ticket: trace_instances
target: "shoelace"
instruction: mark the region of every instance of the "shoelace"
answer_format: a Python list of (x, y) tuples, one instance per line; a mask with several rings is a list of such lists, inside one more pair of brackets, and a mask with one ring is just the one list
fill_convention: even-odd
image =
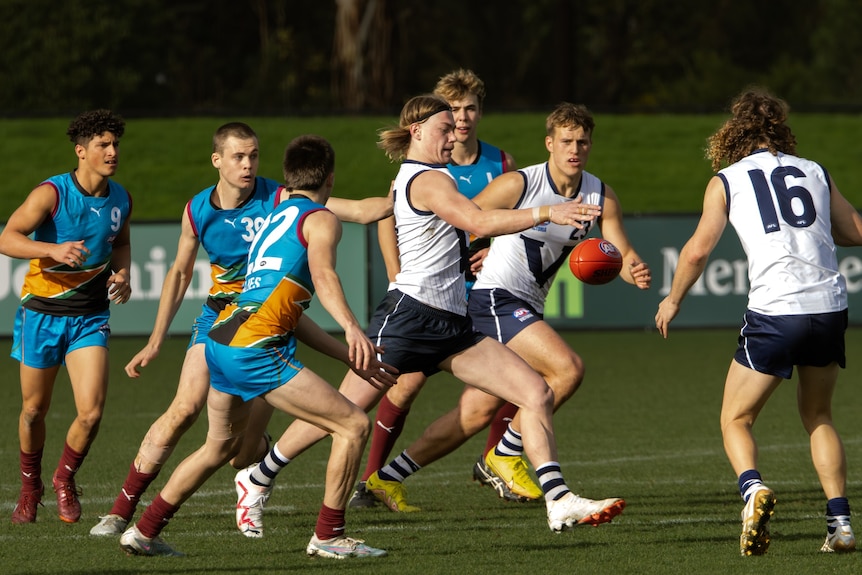
[(56, 490), (60, 497), (64, 499), (69, 499), (73, 497), (80, 497), (82, 494), (82, 489), (78, 487), (73, 483), (69, 482), (61, 482), (57, 484)]
[(20, 501), (20, 507), (28, 507), (31, 501), (35, 501), (35, 505), (39, 505), (44, 506), (41, 501), (41, 494), (37, 497), (38, 490), (32, 491), (22, 494)]

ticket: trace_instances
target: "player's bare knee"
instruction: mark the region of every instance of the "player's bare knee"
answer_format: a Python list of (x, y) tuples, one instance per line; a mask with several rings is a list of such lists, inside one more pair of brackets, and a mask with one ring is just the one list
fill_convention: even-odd
[(349, 417), (342, 422), (345, 428), (345, 435), (352, 441), (366, 441), (371, 432), (371, 422), (367, 415), (359, 409)]
[(202, 406), (200, 406), (186, 402), (173, 402), (169, 408), (170, 416), (169, 418), (171, 426), (175, 429), (184, 431), (190, 428), (197, 420), (202, 410)]
[(388, 400), (395, 405), (402, 409), (409, 409), (423, 387), (426, 379), (421, 373), (409, 373), (398, 378), (398, 385), (393, 387), (388, 390), (386, 395)]
[(812, 411), (804, 408), (800, 408), (799, 412), (802, 424), (807, 433), (810, 435), (816, 430), (823, 427), (830, 428), (834, 431), (834, 425), (831, 413), (831, 411)]
[(535, 412), (545, 412), (553, 409), (554, 403), (554, 393), (552, 389), (548, 385), (534, 386), (527, 389), (520, 399), (521, 403), (520, 407)]
[(554, 394), (554, 404), (556, 410), (558, 408), (575, 394), (583, 379), (575, 379), (569, 376), (563, 376), (555, 379), (548, 378), (548, 383)]
[(32, 405), (25, 405), (22, 409), (21, 416), (23, 423), (28, 426), (32, 426), (45, 420), (47, 412), (47, 407)]
[(225, 443), (220, 453), (221, 462), (224, 463), (234, 458), (240, 453), (242, 445), (242, 437), (238, 437)]
[(483, 429), (492, 423), (500, 407), (501, 403), (497, 402), (489, 403), (484, 402), (480, 405), (460, 405), (461, 415), (461, 424), (468, 434), (476, 429), (480, 430)]
[(102, 417), (102, 408), (96, 408), (78, 412), (75, 422), (86, 432), (91, 434), (98, 430)]

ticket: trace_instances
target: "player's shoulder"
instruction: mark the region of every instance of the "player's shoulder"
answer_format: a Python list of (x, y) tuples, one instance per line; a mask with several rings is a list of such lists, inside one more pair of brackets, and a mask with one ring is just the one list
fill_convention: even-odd
[(272, 179), (260, 176), (257, 176), (256, 181), (256, 193), (269, 197), (281, 192), (279, 191), (284, 187), (282, 183)]
[(209, 202), (211, 196), (217, 185), (211, 185), (201, 190), (192, 196), (188, 203), (194, 205)]
[(484, 140), (478, 140), (479, 147), (480, 151), (480, 155), (499, 160), (502, 158), (505, 153), (502, 149)]

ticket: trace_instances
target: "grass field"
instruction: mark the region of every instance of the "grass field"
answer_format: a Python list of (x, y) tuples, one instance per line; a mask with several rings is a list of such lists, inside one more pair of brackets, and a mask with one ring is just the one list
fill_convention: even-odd
[[(761, 470), (778, 497), (771, 550), (765, 557), (741, 558), (738, 553), (740, 501), (734, 476), (723, 453), (717, 421), (724, 373), (735, 346), (734, 330), (672, 332), (667, 342), (653, 332), (572, 332), (565, 336), (587, 361), (586, 383), (555, 418), (562, 466), (571, 487), (586, 497), (623, 496), (629, 502), (625, 512), (611, 524), (554, 535), (547, 528), (542, 504), (507, 504), (470, 481), (470, 469), (484, 442), (484, 434), (408, 480), (409, 499), (424, 511), (403, 516), (380, 509), (349, 511), (348, 532), (389, 550), (391, 556), (379, 560), (338, 562), (306, 559), (304, 552), (319, 508), (328, 446), (321, 444), (297, 459), (282, 474), (267, 509), (266, 538), (248, 541), (233, 528), (233, 472), (224, 468), (187, 502), (162, 535), (187, 558), (126, 557), (115, 540), (89, 537), (88, 530), (109, 508), (146, 428), (165, 409), (173, 394), (186, 341), (175, 337), (140, 381), (129, 380), (121, 366), (138, 350), (144, 340), (117, 338), (112, 342), (112, 380), (107, 410), (99, 436), (77, 478), (83, 490), (81, 523), (66, 526), (56, 516), (56, 503), (49, 489), (35, 525), (15, 526), (8, 521), (18, 492), (16, 425), (19, 407), (17, 364), (8, 358), (9, 340), (0, 341), (0, 365), (6, 374), (6, 400), (0, 404), (0, 502), (0, 571), (4, 574), (217, 574), (248, 573), (501, 574), (554, 573), (719, 574), (858, 573), (862, 568), (862, 555), (825, 555), (817, 552), (825, 534), (824, 499), (809, 459), (807, 438), (795, 414), (795, 382), (785, 382), (767, 406), (756, 428), (761, 450)], [(862, 328), (848, 331), (849, 367), (843, 372), (835, 400), (835, 418), (848, 450), (850, 503), (861, 509), (862, 432), (858, 424), (862, 395), (857, 392), (862, 370), (854, 352), (862, 347)], [(450, 377), (435, 375), (417, 401), (397, 449), (403, 448), (435, 417), (453, 405), (460, 388)], [(49, 418), (43, 473), (49, 479), (74, 410), (65, 372), (58, 381)], [(299, 356), (330, 381), (339, 381), (344, 368), (308, 351)], [(181, 443), (166, 471), (202, 441), (207, 425), (203, 416)], [(278, 434), (290, 421), (277, 416), (269, 430)], [(144, 499), (150, 500), (168, 477), (164, 472)]]
[[(315, 133), (330, 139), (337, 152), (335, 196), (354, 198), (385, 194), (396, 169), (376, 146), (377, 130), (397, 122), (397, 116), (377, 116), (129, 119), (122, 143), (121, 165), (115, 179), (129, 189), (135, 200), (133, 222), (149, 220), (178, 221), (184, 204), (193, 194), (217, 181), (210, 160), (212, 132), (220, 125), (231, 120), (246, 120), (258, 133), (261, 146), (261, 175), (280, 180), (282, 152), (289, 139), (303, 133)], [(588, 169), (618, 191), (625, 213), (699, 213), (705, 184), (712, 173), (703, 153), (707, 138), (726, 117), (717, 115), (597, 115), (593, 150)], [(0, 168), (4, 174), (4, 192), (0, 197), (0, 221), (5, 221), (30, 190), (47, 176), (73, 169), (75, 159), (72, 147), (65, 135), (69, 118), (55, 119), (0, 119)], [(790, 116), (790, 125), (799, 139), (799, 153), (822, 163), (854, 206), (862, 206), (862, 172), (858, 168), (858, 135), (862, 130), (862, 115), (799, 114)], [(544, 134), (545, 113), (502, 114), (490, 111), (481, 122), (480, 137), (512, 153), (520, 167), (545, 161)]]

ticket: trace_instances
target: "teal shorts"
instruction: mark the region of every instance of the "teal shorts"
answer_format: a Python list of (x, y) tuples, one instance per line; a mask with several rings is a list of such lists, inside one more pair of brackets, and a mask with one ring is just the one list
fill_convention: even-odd
[(284, 346), (260, 348), (233, 347), (218, 343), (210, 339), (206, 342), (205, 354), (210, 373), (210, 383), (213, 388), (224, 393), (240, 397), (245, 401), (251, 400), (283, 385), (292, 379), (305, 366), (295, 358), (296, 340), (291, 338), (290, 344)]
[(110, 310), (78, 316), (56, 316), (33, 311), (19, 305), (15, 319), (11, 357), (30, 367), (42, 369), (64, 364), (66, 354), (81, 348), (97, 346), (107, 348), (110, 334), (109, 318)]
[(191, 337), (188, 346), (190, 348), (197, 344), (205, 344), (209, 339), (208, 335), (211, 328), (218, 316), (218, 312), (205, 303), (202, 307), (202, 312), (195, 320), (193, 324)]

